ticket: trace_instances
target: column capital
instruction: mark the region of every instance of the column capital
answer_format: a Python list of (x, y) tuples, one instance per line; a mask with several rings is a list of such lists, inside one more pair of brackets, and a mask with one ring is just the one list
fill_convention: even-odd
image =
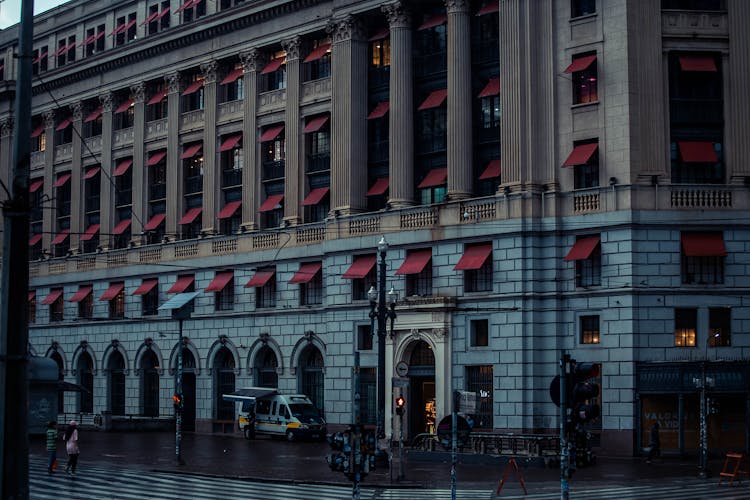
[(70, 106), (72, 111), (74, 121), (81, 121), (83, 118), (83, 103), (81, 102), (76, 102)]
[(409, 28), (411, 21), (411, 15), (402, 2), (395, 2), (381, 6), (381, 11), (385, 14), (390, 27), (391, 28)]
[(131, 92), (135, 103), (141, 103), (145, 102), (145, 97), (146, 87), (143, 82), (138, 82), (130, 87)]
[(7, 137), (13, 134), (14, 126), (14, 118), (12, 114), (6, 118), (0, 124), (0, 137)]
[(470, 7), (468, 0), (444, 0), (446, 10), (448, 14), (455, 13), (469, 13)]
[(294, 59), (299, 59), (300, 55), (300, 51), (301, 39), (299, 36), (295, 36), (281, 41), (281, 45), (286, 52), (287, 61)]
[(200, 65), (202, 76), (203, 74), (205, 84), (211, 84), (217, 82), (217, 74), (218, 66), (217, 61), (213, 60), (207, 62)]
[(53, 128), (55, 125), (55, 111), (53, 110), (47, 110), (42, 113), (46, 129), (47, 128)]
[(180, 73), (175, 71), (170, 73), (165, 76), (165, 81), (167, 85), (169, 93), (179, 93), (181, 85), (180, 84)]
[(243, 66), (243, 70), (245, 74), (252, 72), (257, 71), (260, 63), (260, 51), (256, 48), (251, 48), (250, 50), (244, 51), (239, 54), (241, 62)]
[(103, 109), (103, 112), (108, 113), (112, 112), (113, 108), (113, 94), (110, 92), (99, 96), (99, 99)]
[(347, 15), (345, 16), (331, 19), (326, 28), (327, 33), (332, 34), (332, 43), (354, 39), (364, 39), (364, 30), (362, 25), (356, 17), (351, 15)]

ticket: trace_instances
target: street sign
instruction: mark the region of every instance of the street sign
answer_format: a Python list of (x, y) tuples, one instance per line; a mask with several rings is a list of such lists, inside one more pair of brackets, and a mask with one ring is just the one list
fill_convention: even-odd
[(476, 413), (476, 402), (477, 396), (476, 392), (462, 391), (454, 391), (456, 404), (456, 411), (460, 413), (468, 414), (472, 414)]
[(409, 386), (409, 379), (404, 378), (392, 377), (392, 387), (397, 388), (395, 387), (402, 388), (408, 388)]
[[(452, 415), (446, 415), (439, 423), (437, 429), (438, 438), (442, 446), (447, 450), (451, 450), (452, 446)], [(456, 424), (457, 436), (457, 446), (460, 447), (466, 446), (468, 442), (471, 429), (467, 421), (462, 416), (458, 415)]]
[(408, 364), (404, 361), (400, 361), (396, 364), (395, 368), (396, 374), (400, 377), (406, 377), (408, 373), (409, 369), (409, 368)]

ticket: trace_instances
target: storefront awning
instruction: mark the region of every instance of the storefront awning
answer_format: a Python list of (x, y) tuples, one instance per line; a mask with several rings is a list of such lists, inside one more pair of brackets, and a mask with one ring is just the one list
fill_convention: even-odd
[(186, 291), (194, 282), (194, 275), (183, 275), (179, 276), (177, 280), (167, 292), (171, 294), (174, 293), (182, 293)]
[(233, 278), (233, 271), (221, 271), (216, 273), (214, 278), (205, 290), (207, 292), (219, 292), (223, 290), (226, 286)]
[(303, 206), (312, 206), (316, 205), (321, 202), (326, 195), (329, 191), (329, 187), (322, 187), (311, 190), (302, 203)]
[(85, 232), (80, 238), (81, 241), (88, 241), (90, 240), (99, 232), (100, 228), (100, 224), (91, 224), (86, 230)]
[(563, 71), (566, 73), (573, 73), (582, 71), (588, 68), (597, 59), (597, 55), (588, 55), (590, 56), (585, 56), (574, 59), (570, 65)]
[(454, 268), (456, 270), (473, 270), (480, 269), (484, 264), (487, 259), (492, 253), (492, 244), (488, 243), (489, 244), (474, 245), (466, 248), (463, 255)]
[(356, 257), (349, 268), (342, 276), (343, 279), (360, 279), (366, 277), (375, 265), (377, 259), (375, 255), (364, 256)]
[(270, 270), (268, 271), (259, 271), (249, 280), (245, 286), (245, 288), (254, 287), (262, 287), (266, 285), (271, 279), (275, 275), (275, 271)]
[(158, 278), (150, 278), (143, 280), (141, 285), (131, 294), (134, 295), (144, 295), (148, 293), (155, 287), (158, 285)]
[(276, 195), (272, 195), (267, 197), (265, 201), (261, 204), (259, 208), (259, 212), (266, 212), (274, 210), (278, 206), (280, 205), (284, 197), (284, 194), (278, 194)]
[(590, 236), (577, 239), (577, 240), (564, 259), (564, 261), (571, 261), (584, 260), (589, 258), (594, 250), (600, 243), (600, 236)]
[(440, 106), (445, 100), (447, 96), (447, 89), (441, 89), (432, 92), (421, 104), (418, 109), (420, 111), (434, 108)]
[(196, 207), (188, 210), (179, 221), (178, 224), (182, 225), (183, 224), (189, 224), (195, 221), (197, 217), (202, 213), (202, 207)]
[(430, 171), (417, 187), (420, 189), (434, 187), (442, 185), (446, 183), (447, 179), (447, 168), (438, 168)]
[(714, 163), (718, 162), (718, 157), (716, 153), (712, 142), (702, 141), (682, 141), (677, 143), (682, 162), (691, 163)]
[(406, 258), (395, 274), (399, 275), (416, 274), (420, 273), (430, 261), (432, 257), (432, 249), (426, 249), (424, 250), (420, 250), (409, 252)]
[(582, 165), (586, 164), (598, 149), (598, 142), (592, 143), (582, 144), (574, 147), (574, 148), (563, 164), (563, 167)]
[(144, 230), (148, 231), (152, 231), (158, 228), (159, 225), (164, 221), (166, 217), (166, 213), (160, 213), (156, 214), (150, 218), (144, 227)]
[(69, 299), (69, 302), (81, 302), (92, 293), (93, 287), (92, 285), (80, 285), (78, 291)]
[(42, 299), (41, 305), (51, 305), (61, 297), (63, 293), (62, 287), (57, 289), (52, 289), (48, 296), (43, 300)]
[(371, 186), (369, 190), (367, 191), (366, 196), (376, 196), (384, 194), (387, 190), (389, 186), (389, 177), (385, 177), (377, 179), (375, 183)]
[(242, 202), (239, 200), (233, 201), (227, 203), (220, 211), (217, 215), (217, 219), (224, 219), (232, 217), (237, 211), (240, 207)]
[(290, 284), (301, 283), (307, 283), (311, 281), (320, 271), (322, 267), (322, 263), (317, 262), (315, 263), (308, 263), (302, 264), (297, 272), (293, 276), (289, 282)]
[(722, 257), (727, 255), (725, 243), (721, 232), (685, 232), (681, 234), (681, 244), (684, 255), (690, 257)]
[(109, 301), (115, 298), (124, 288), (124, 283), (118, 282), (120, 283), (112, 283), (104, 293), (99, 299), (101, 301)]

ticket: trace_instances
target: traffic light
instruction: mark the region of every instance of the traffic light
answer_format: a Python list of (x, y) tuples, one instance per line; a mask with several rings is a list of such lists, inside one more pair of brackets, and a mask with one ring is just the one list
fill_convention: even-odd
[(592, 363), (577, 363), (572, 365), (572, 383), (569, 387), (568, 398), (569, 407), (572, 408), (572, 418), (574, 422), (586, 423), (600, 416), (600, 406), (596, 404), (591, 403), (591, 400), (599, 396), (600, 392), (600, 388), (598, 384), (589, 381), (600, 376), (600, 365)]
[(396, 405), (396, 414), (400, 416), (404, 414), (405, 399), (403, 395), (399, 395), (396, 399), (395, 401)]
[(183, 403), (182, 399), (180, 395), (174, 394), (173, 397), (173, 404), (175, 411), (181, 411)]

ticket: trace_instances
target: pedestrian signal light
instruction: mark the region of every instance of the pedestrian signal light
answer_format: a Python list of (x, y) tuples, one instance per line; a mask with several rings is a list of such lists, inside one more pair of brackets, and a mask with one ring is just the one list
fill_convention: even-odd
[(405, 403), (405, 399), (402, 394), (396, 398), (396, 413), (399, 415), (403, 415)]
[(182, 397), (176, 394), (174, 395), (173, 396), (173, 403), (175, 410), (181, 410), (182, 406)]

